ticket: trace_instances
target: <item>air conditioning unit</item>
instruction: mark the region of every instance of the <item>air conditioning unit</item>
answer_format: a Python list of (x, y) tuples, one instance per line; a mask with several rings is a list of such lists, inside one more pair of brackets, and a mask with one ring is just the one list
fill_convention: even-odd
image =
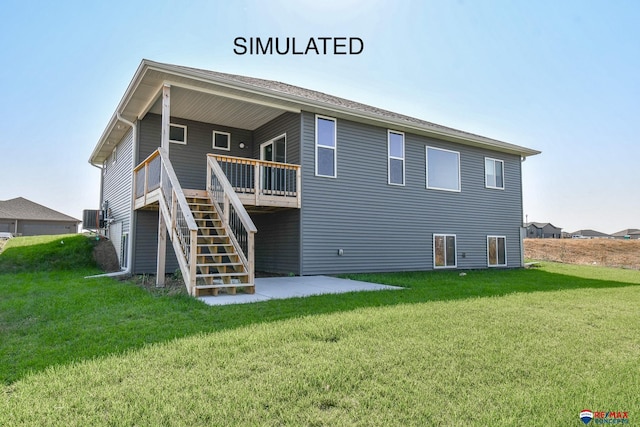
[(83, 229), (92, 230), (96, 231), (105, 227), (105, 212), (102, 210), (83, 210)]

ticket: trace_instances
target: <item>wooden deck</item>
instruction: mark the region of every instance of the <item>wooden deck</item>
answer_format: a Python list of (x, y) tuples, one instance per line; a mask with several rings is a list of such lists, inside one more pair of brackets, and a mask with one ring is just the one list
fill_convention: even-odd
[[(207, 185), (211, 188), (211, 167), (209, 163), (210, 159), (214, 160), (225, 175), (239, 199), (248, 211), (256, 213), (272, 212), (281, 208), (301, 208), (301, 170), (299, 165), (274, 162), (213, 154), (208, 154), (208, 168)], [(134, 209), (158, 209), (158, 202), (161, 195), (160, 180), (161, 169), (159, 155), (157, 150), (134, 169), (136, 195), (134, 205)]]
[(157, 285), (162, 286), (164, 281), (167, 232), (176, 255), (188, 292), (195, 296), (206, 294), (217, 295), (221, 291), (232, 294), (239, 288), (250, 294), (255, 293), (254, 280), (255, 234), (257, 230), (245, 206), (260, 210), (300, 208), (300, 166), (219, 155), (207, 155), (207, 168), (206, 189), (182, 189), (166, 150), (159, 148), (134, 169), (134, 208), (159, 210), (157, 271), (156, 277)]

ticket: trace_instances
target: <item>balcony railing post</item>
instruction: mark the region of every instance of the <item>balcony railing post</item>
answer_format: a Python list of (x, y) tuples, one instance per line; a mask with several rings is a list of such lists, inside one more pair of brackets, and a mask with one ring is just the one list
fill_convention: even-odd
[(261, 185), (261, 166), (259, 162), (254, 163), (254, 185), (255, 201), (255, 205), (259, 207), (260, 195), (262, 186)]
[(253, 284), (255, 283), (255, 233), (247, 230), (248, 237), (247, 248), (247, 258), (249, 268), (248, 269), (249, 276), (248, 283)]
[(148, 174), (149, 168), (149, 164), (147, 161), (144, 166), (145, 175), (144, 188), (144, 204), (145, 206), (147, 202), (148, 184), (148, 180), (149, 172)]
[(297, 168), (296, 171), (296, 187), (297, 207), (301, 209), (301, 168)]
[(189, 291), (190, 295), (195, 296), (196, 275), (197, 269), (197, 230), (190, 230), (190, 242), (189, 265)]

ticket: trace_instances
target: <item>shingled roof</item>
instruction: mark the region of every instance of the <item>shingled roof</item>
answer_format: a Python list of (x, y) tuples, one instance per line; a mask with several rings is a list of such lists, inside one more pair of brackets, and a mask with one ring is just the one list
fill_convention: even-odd
[(615, 233), (611, 234), (611, 236), (618, 237), (623, 237), (627, 235), (635, 235), (640, 234), (640, 229), (626, 229)]
[(0, 219), (34, 220), (45, 221), (59, 221), (80, 223), (82, 221), (44, 206), (21, 197), (16, 198), (4, 201), (0, 201)]
[(504, 144), (504, 142), (430, 122), (390, 111), (354, 101), (317, 91), (296, 86), (282, 82), (257, 78), (177, 65), (169, 64), (162, 64), (178, 69), (199, 73), (220, 79), (241, 83), (291, 96), (297, 97), (301, 99), (324, 103), (330, 106), (340, 107), (349, 109), (355, 112), (364, 112), (377, 115), (381, 117), (391, 119), (403, 121), (411, 124), (418, 125), (450, 133), (458, 134), (463, 137), (471, 137), (488, 142)]
[[(283, 111), (299, 112), (303, 111), (325, 114), (355, 121), (441, 139), (461, 144), (489, 149), (525, 157), (539, 154), (540, 151), (449, 127), (321, 92), (277, 81), (152, 61), (143, 59), (89, 159), (95, 165), (102, 164), (112, 151), (112, 146), (122, 139), (128, 130), (128, 122), (135, 122), (158, 106), (163, 82), (179, 90), (199, 92), (219, 97), (233, 103), (233, 108), (242, 108), (237, 102), (245, 102), (254, 122), (246, 128), (253, 129), (266, 123), (260, 121), (275, 118), (274, 114)], [(185, 119), (196, 110), (201, 116), (196, 120), (207, 122), (210, 118), (206, 116), (208, 108), (198, 109), (195, 103), (199, 102), (206, 107), (205, 96), (195, 96), (191, 105), (187, 100), (181, 105)], [(220, 113), (226, 120), (233, 121), (228, 110), (220, 109)], [(232, 123), (231, 127), (244, 127)], [(172, 108), (172, 114), (178, 114)]]

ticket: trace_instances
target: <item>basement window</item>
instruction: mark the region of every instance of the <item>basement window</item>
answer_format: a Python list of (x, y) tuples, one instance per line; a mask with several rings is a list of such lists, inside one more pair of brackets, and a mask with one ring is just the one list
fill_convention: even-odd
[(178, 144), (187, 145), (187, 126), (183, 125), (175, 124), (170, 124), (169, 137), (169, 142)]
[(216, 149), (230, 151), (231, 145), (231, 134), (226, 132), (213, 131), (213, 148)]
[(487, 242), (488, 264), (489, 267), (503, 267), (507, 266), (506, 255), (506, 236), (487, 236)]
[(456, 235), (442, 234), (434, 234), (433, 238), (434, 264), (434, 268), (457, 268), (456, 243)]

